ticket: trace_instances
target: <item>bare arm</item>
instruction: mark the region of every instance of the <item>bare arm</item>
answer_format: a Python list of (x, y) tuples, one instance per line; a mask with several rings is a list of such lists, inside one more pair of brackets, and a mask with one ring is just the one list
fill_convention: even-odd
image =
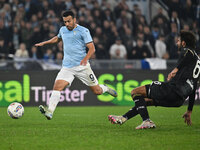
[(54, 37), (49, 40), (43, 42), (37, 43), (36, 42), (35, 46), (43, 46), (47, 44), (52, 44), (57, 43), (61, 41), (61, 39), (56, 36)]
[(190, 96), (189, 94), (189, 99), (188, 108), (186, 112), (184, 113), (182, 117), (184, 118), (184, 122), (188, 125), (192, 125), (192, 123), (191, 116), (194, 103), (195, 99), (195, 97), (196, 89), (197, 85), (195, 85), (193, 92)]
[(191, 95), (189, 95), (189, 100), (188, 107), (187, 111), (183, 114), (184, 122), (188, 124), (186, 125), (192, 125), (192, 123), (191, 116), (194, 104), (195, 100), (195, 96), (197, 87), (197, 82), (194, 86), (194, 87), (193, 91)]
[(80, 65), (86, 65), (87, 63), (87, 62), (95, 52), (95, 47), (93, 43), (94, 42), (89, 42), (91, 43), (87, 43), (87, 45), (86, 45), (88, 49), (89, 49), (87, 54), (81, 62)]

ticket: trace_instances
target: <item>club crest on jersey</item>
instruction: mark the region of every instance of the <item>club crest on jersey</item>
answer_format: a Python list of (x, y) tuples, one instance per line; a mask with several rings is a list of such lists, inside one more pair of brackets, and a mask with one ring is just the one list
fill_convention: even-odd
[(74, 35), (76, 35), (76, 31), (73, 31)]

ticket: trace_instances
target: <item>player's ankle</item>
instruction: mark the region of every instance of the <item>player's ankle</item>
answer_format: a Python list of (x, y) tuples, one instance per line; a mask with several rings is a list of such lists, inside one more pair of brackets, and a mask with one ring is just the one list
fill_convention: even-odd
[(128, 119), (127, 118), (122, 116), (122, 121), (123, 123), (127, 121)]

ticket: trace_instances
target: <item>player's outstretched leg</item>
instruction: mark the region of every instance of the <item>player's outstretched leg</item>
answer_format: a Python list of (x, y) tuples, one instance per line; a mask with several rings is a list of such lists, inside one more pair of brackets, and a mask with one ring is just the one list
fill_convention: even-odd
[(113, 97), (117, 97), (117, 92), (113, 89), (107, 86), (107, 85), (103, 85), (106, 86), (108, 90), (107, 89), (107, 93), (113, 96)]
[(127, 118), (126, 118), (122, 116), (110, 115), (109, 114), (108, 119), (112, 124), (120, 124), (121, 125), (127, 121)]
[(156, 128), (156, 126), (153, 121), (152, 121), (148, 119), (148, 120), (143, 121), (141, 125), (137, 126), (136, 129), (145, 129)]
[(48, 109), (44, 108), (44, 106), (40, 105), (39, 108), (40, 112), (49, 120), (51, 120), (53, 116), (53, 112), (52, 114)]

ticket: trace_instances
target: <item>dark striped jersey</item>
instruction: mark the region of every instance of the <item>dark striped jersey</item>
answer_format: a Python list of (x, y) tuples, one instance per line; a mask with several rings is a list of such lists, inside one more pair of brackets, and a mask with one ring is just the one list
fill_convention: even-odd
[(177, 71), (176, 76), (171, 80), (174, 80), (178, 82), (183, 82), (187, 81), (187, 79), (191, 80), (194, 84), (199, 80), (200, 70), (200, 59), (195, 50), (192, 50), (188, 48), (184, 48), (183, 50), (184, 52), (183, 56), (178, 60), (178, 66), (177, 64), (178, 72)]
[[(171, 80), (170, 82), (171, 82), (175, 83), (177, 87), (177, 91), (181, 96), (185, 97), (185, 98), (189, 96), (189, 103), (188, 110), (192, 110), (195, 98), (195, 94), (197, 86), (197, 83), (199, 79), (200, 73), (200, 59), (196, 52), (194, 50), (187, 48), (183, 48), (182, 55), (179, 59), (178, 61), (178, 65), (177, 66), (178, 70), (176, 74)], [(190, 92), (185, 89), (185, 85), (188, 84), (189, 84), (191, 88), (191, 92)]]

